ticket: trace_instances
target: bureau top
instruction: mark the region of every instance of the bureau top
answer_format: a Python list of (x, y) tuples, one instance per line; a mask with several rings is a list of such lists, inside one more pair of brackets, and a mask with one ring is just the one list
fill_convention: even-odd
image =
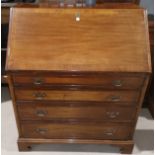
[(119, 9), (102, 9), (96, 8), (92, 9), (80, 8), (26, 8), (12, 8), (11, 13), (7, 57), (6, 70), (11, 71), (61, 71), (89, 71), (132, 72), (151, 72), (150, 57), (148, 32), (147, 15), (143, 9)]

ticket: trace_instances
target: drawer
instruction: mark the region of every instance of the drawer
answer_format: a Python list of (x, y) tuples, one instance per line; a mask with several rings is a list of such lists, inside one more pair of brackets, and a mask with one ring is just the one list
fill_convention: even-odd
[(75, 76), (71, 77), (49, 76), (28, 76), (14, 75), (13, 77), (13, 81), (15, 85), (36, 86), (47, 86), (49, 87), (51, 85), (77, 85), (88, 86), (86, 85), (93, 86), (97, 86), (105, 88), (109, 88), (114, 89), (112, 88), (125, 89), (136, 89), (140, 88), (143, 84), (144, 80), (144, 77), (136, 76), (118, 76), (120, 75), (114, 76), (116, 75), (98, 77), (96, 76)]
[(25, 103), (20, 103), (22, 104), (18, 104), (18, 112), (21, 120), (41, 120), (60, 119), (92, 119), (92, 120), (96, 119), (102, 121), (106, 120), (111, 121), (132, 121), (134, 118), (136, 113), (136, 109), (135, 107), (131, 107), (111, 106), (79, 106), (75, 107), (71, 106), (51, 106), (50, 104), (42, 103), (31, 103), (33, 104)]
[(21, 125), (23, 136), (23, 137), (28, 138), (45, 138), (66, 139), (72, 138), (85, 139), (122, 139), (129, 139), (129, 138), (131, 135), (131, 131), (132, 127), (128, 124), (117, 124), (103, 123), (98, 124), (82, 123), (74, 123), (76, 124), (70, 123), (50, 123), (52, 122), (46, 123), (40, 123), (34, 122), (28, 123), (22, 123)]
[(62, 90), (64, 91), (58, 90), (60, 91), (54, 90), (39, 90), (21, 89), (15, 89), (15, 96), (17, 100), (50, 100), (71, 101), (99, 101), (118, 102), (137, 102), (139, 97), (139, 92), (137, 91), (80, 91), (72, 90), (74, 91), (68, 90)]

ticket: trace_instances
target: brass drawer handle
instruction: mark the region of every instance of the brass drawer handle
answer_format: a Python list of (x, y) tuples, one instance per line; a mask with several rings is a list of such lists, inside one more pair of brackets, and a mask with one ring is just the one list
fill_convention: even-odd
[(116, 131), (115, 129), (111, 129), (108, 131), (109, 130), (105, 131), (105, 135), (109, 136), (113, 136)]
[(41, 128), (37, 128), (36, 131), (37, 133), (42, 134), (46, 134), (48, 130), (48, 129)]
[(39, 78), (35, 78), (33, 84), (38, 85), (44, 84), (43, 83), (43, 79)]
[(46, 116), (47, 115), (47, 111), (41, 110), (37, 110), (36, 113), (37, 116), (42, 117)]
[(113, 132), (106, 132), (104, 133), (108, 136), (113, 136)]
[(37, 92), (32, 95), (36, 98), (35, 99), (39, 100), (43, 100), (45, 96), (46, 97), (47, 96), (46, 93), (42, 92)]
[(109, 118), (115, 118), (121, 113), (117, 112), (108, 112), (106, 113)]
[(119, 96), (112, 96), (111, 99), (111, 101), (116, 102), (120, 101), (121, 99), (121, 97)]
[(113, 86), (117, 87), (121, 87), (123, 83), (122, 82), (121, 80), (116, 80), (112, 82), (113, 84)]

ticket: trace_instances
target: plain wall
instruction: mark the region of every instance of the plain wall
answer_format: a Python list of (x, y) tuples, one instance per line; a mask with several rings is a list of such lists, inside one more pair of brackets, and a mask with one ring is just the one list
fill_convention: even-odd
[(142, 6), (142, 7), (147, 9), (149, 14), (154, 14), (154, 0), (141, 0), (140, 2), (140, 6)]

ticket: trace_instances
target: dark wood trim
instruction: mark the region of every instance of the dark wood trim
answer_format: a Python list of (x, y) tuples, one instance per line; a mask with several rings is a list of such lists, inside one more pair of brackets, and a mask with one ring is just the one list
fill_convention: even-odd
[(69, 90), (74, 91), (81, 90), (85, 91), (84, 90), (100, 91), (104, 90), (111, 91), (113, 90), (118, 91), (123, 91), (123, 90), (127, 91), (131, 91), (131, 90), (135, 91), (138, 90), (137, 91), (141, 90), (141, 87), (137, 89), (130, 88), (131, 89), (127, 88), (117, 88), (117, 89), (112, 87), (110, 88), (99, 85), (80, 85), (68, 84), (64, 85), (62, 84), (58, 85), (60, 84), (54, 84), (56, 85), (52, 84), (46, 85), (46, 84), (42, 86), (34, 86), (30, 84), (22, 84), (22, 86), (17, 84), (13, 85), (15, 86), (15, 89), (22, 89), (29, 90), (27, 89), (33, 90), (37, 90), (35, 89), (40, 90)]
[[(52, 124), (50, 123), (55, 124), (53, 123), (58, 124), (56, 123), (63, 124), (74, 124), (72, 125), (77, 124), (81, 123), (79, 124), (85, 124), (83, 125), (88, 124), (88, 125), (91, 124), (95, 124), (93, 125), (98, 124), (96, 125), (101, 124), (111, 124), (109, 125), (113, 124), (113, 126), (118, 125), (118, 122), (110, 122), (112, 121), (107, 122), (105, 119), (104, 121), (98, 120), (92, 121), (88, 121), (88, 119), (83, 119), (79, 120), (75, 119), (53, 119), (49, 120), (34, 120), (36, 121), (32, 120), (20, 120), (21, 125), (22, 123), (24, 124), (28, 123), (27, 124), (33, 123), (31, 124), (48, 124), (46, 123)], [(134, 122), (132, 121), (128, 122), (120, 122), (119, 124), (123, 125), (122, 126), (124, 125), (132, 127), (134, 127)]]
[[(118, 0), (113, 0), (116, 2), (110, 2), (109, 3), (123, 3), (124, 4), (125, 2), (125, 4), (129, 3), (132, 4), (130, 3), (137, 4), (139, 5), (140, 1), (141, 0), (129, 0), (132, 2), (128, 2), (128, 0), (123, 0), (125, 1), (121, 2)], [(97, 0), (96, 3), (99, 4), (100, 4), (108, 3), (109, 2), (107, 2), (104, 2), (104, 0)]]
[(111, 122), (112, 123), (122, 123), (120, 124), (126, 123), (130, 123), (132, 127), (133, 125), (134, 127), (134, 122), (133, 124), (132, 120), (124, 120), (122, 121), (118, 120), (114, 120), (110, 119), (112, 120), (105, 119), (99, 118), (101, 119), (94, 118), (96, 119), (82, 118), (69, 118), (65, 119), (64, 117), (64, 119), (62, 118), (48, 119), (44, 120), (46, 119), (42, 119), (42, 121), (39, 119), (35, 119), (31, 118), (31, 121), (27, 119), (20, 119), (20, 122), (25, 123), (25, 122), (30, 123), (32, 121), (35, 125), (35, 123), (39, 124), (40, 123), (47, 123), (49, 122), (53, 124), (55, 123), (64, 124), (64, 123), (67, 124), (73, 124), (84, 123), (91, 122), (92, 124), (96, 124), (107, 123), (107, 121)]
[(121, 71), (117, 72), (111, 71), (67, 71), (69, 70), (64, 71), (63, 69), (63, 71), (59, 70), (61, 71), (58, 71), (54, 70), (56, 71), (41, 70), (35, 71), (37, 70), (11, 70), (11, 71), (6, 69), (7, 74), (14, 75), (39, 75), (37, 74), (44, 75), (61, 76), (96, 76), (113, 75), (121, 75), (132, 76), (130, 75), (139, 76), (146, 75), (146, 76), (152, 73), (150, 72), (152, 71), (144, 72), (128, 72), (126, 71), (127, 72), (122, 71), (121, 73)]
[(139, 5), (140, 4), (140, 0), (133, 0), (134, 3)]
[(76, 101), (59, 101), (55, 100), (57, 101), (51, 100), (53, 101), (49, 100), (51, 101), (26, 101), (22, 100), (24, 101), (16, 101), (16, 104), (24, 104), (22, 103), (31, 104), (29, 105), (33, 104), (44, 103), (45, 105), (52, 106), (58, 106), (56, 107), (63, 106), (68, 106), (66, 107), (70, 106), (68, 107), (72, 106), (75, 107), (84, 106), (82, 107), (87, 106), (101, 106), (99, 107), (105, 106), (103, 107), (108, 106), (110, 106), (115, 105), (113, 106), (128, 107), (137, 107), (137, 103), (128, 103), (127, 101), (125, 105), (124, 102), (113, 102), (115, 103), (109, 102), (99, 102), (95, 101), (97, 102), (93, 101), (78, 101), (80, 102)]
[(19, 150), (22, 151), (29, 151), (31, 149), (31, 145), (36, 144), (67, 144), (65, 143), (72, 144), (101, 144), (115, 146), (120, 147), (120, 152), (124, 154), (131, 153), (132, 153), (133, 145), (134, 144), (133, 140), (122, 141), (116, 140), (118, 141), (110, 140), (90, 140), (84, 139), (86, 140), (76, 139), (41, 139), (25, 138), (19, 138), (18, 141)]

